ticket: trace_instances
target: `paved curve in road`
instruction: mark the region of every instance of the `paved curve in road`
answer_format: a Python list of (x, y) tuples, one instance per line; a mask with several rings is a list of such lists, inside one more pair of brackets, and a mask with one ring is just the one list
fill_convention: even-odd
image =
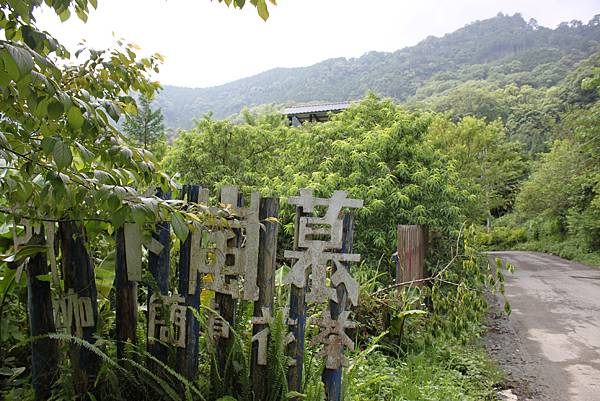
[(518, 267), (515, 273), (506, 275), (506, 294), (513, 310), (508, 320), (516, 339), (509, 342), (510, 352), (518, 353), (518, 366), (512, 366), (512, 370), (520, 370), (521, 376), (535, 382), (536, 392), (534, 399), (544, 401), (600, 401), (600, 270), (542, 253), (516, 252), (490, 252), (490, 260), (498, 257)]

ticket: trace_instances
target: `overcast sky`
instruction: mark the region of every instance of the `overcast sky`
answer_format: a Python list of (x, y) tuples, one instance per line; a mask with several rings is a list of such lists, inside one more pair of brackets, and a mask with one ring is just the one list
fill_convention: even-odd
[(213, 86), (248, 76), (273, 68), (306, 66), (333, 57), (358, 57), (371, 50), (391, 52), (406, 46), (412, 46), (430, 35), (441, 36), (474, 21), (494, 17), (499, 11), (509, 15), (520, 11), (526, 20), (534, 17), (541, 25), (553, 28), (561, 22), (579, 19), (585, 23), (600, 11), (600, 0), (278, 0), (278, 7), (270, 6), (271, 15), (267, 23), (261, 20), (253, 7), (247, 6), (242, 11), (227, 8), (224, 4), (206, 0), (100, 0), (97, 11), (92, 12), (86, 25), (75, 17), (62, 24), (54, 14), (44, 13), (38, 17), (38, 25), (54, 34), (62, 43), (72, 49), (83, 38), (93, 47), (106, 47), (114, 43), (113, 33), (142, 47), (144, 53), (159, 52), (167, 58), (158, 77), (162, 84), (196, 87)]

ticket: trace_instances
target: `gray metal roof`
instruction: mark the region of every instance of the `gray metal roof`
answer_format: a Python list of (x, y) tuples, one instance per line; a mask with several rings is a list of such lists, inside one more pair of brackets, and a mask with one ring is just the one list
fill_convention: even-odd
[(318, 113), (343, 110), (348, 108), (352, 104), (349, 102), (339, 102), (335, 103), (330, 103), (314, 105), (303, 105), (299, 106), (291, 107), (284, 109), (283, 114), (288, 115), (293, 115), (311, 113)]

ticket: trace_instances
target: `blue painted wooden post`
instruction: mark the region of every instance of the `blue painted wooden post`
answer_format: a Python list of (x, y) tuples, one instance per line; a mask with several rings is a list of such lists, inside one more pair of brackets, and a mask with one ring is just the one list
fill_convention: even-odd
[[(193, 380), (197, 374), (198, 364), (198, 353), (199, 323), (192, 311), (188, 309), (186, 315), (186, 348), (177, 348), (176, 363), (178, 371), (188, 379)], [(193, 294), (188, 294), (191, 245), (191, 232), (187, 239), (180, 244), (179, 277), (179, 294), (184, 297), (186, 306), (198, 310), (200, 305), (200, 280), (196, 281), (196, 287)], [(185, 185), (182, 192), (182, 198), (187, 197), (187, 202), (198, 202), (200, 187), (196, 185)]]
[[(305, 338), (306, 313), (305, 288), (298, 288), (291, 284), (290, 293), (290, 304), (289, 319), (297, 323), (289, 326), (289, 331), (294, 335), (295, 341), (289, 344), (287, 350), (290, 357), (294, 359), (295, 364), (288, 369), (288, 387), (289, 391), (302, 392), (302, 385)], [(294, 245), (294, 250), (298, 250), (300, 218), (305, 215), (302, 207), (296, 207)], [(297, 401), (299, 398), (291, 398), (291, 400)]]
[[(152, 233), (153, 238), (159, 242), (164, 247), (159, 255), (149, 252), (149, 257), (148, 261), (149, 269), (154, 279), (157, 288), (162, 295), (168, 295), (168, 285), (170, 265), (170, 224), (167, 222), (160, 222), (156, 224), (155, 232)], [(151, 343), (147, 341), (147, 351), (162, 362), (166, 362), (168, 355), (168, 347), (157, 341)], [(165, 193), (159, 189), (156, 195), (162, 199), (170, 199), (170, 193)], [(148, 285), (148, 301), (152, 295), (154, 290), (154, 285)]]
[[(343, 367), (336, 369), (324, 369), (322, 377), (325, 387), (326, 400), (331, 401), (340, 401), (342, 392), (342, 375)], [(351, 212), (344, 212), (343, 219), (343, 228), (341, 253), (352, 253), (353, 235), (353, 216)], [(330, 301), (329, 306), (332, 319), (337, 319), (340, 314), (347, 308), (347, 292), (344, 285), (340, 284), (336, 289), (337, 293), (338, 303)], [(344, 262), (344, 266), (348, 271), (350, 267), (350, 262)], [(343, 352), (343, 346), (341, 351)]]

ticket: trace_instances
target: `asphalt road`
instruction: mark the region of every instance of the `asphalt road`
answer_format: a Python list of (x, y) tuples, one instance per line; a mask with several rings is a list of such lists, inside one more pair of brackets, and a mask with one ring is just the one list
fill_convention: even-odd
[(517, 267), (515, 274), (506, 274), (506, 294), (512, 308), (512, 313), (508, 319), (503, 318), (508, 327), (497, 329), (495, 335), (491, 337), (493, 352), (499, 355), (500, 364), (517, 380), (526, 380), (534, 390), (528, 395), (531, 399), (543, 401), (600, 401), (600, 270), (543, 253), (527, 252), (491, 252), (490, 259), (501, 258)]

